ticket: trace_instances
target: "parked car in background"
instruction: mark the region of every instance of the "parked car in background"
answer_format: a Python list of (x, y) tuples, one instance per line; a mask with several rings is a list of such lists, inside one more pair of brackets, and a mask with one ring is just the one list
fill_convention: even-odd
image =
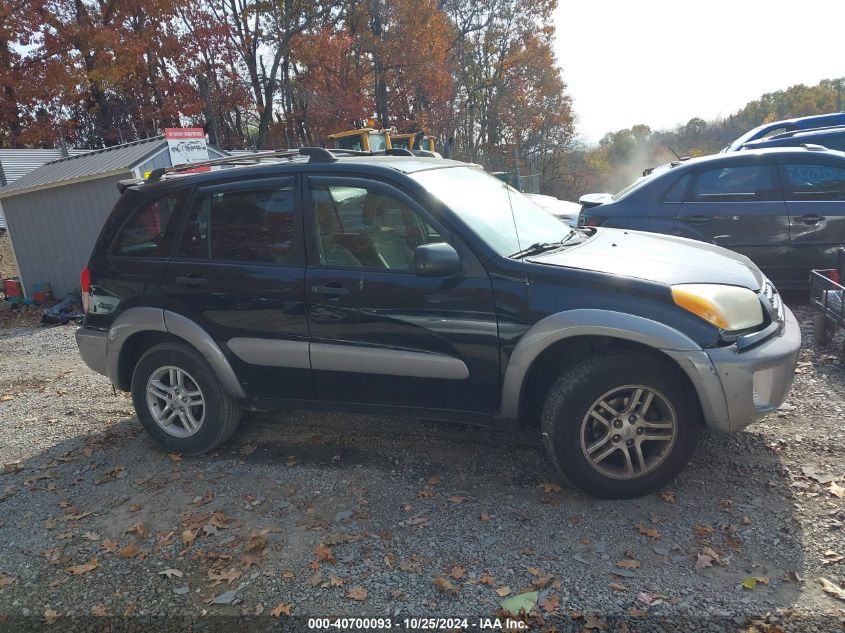
[(764, 124), (749, 131), (736, 139), (722, 150), (723, 153), (727, 152), (738, 151), (748, 143), (769, 136), (782, 133), (813, 129), (826, 127), (845, 126), (845, 112), (838, 112), (821, 115), (810, 116), (778, 121)]
[(811, 268), (834, 268), (837, 249), (845, 243), (845, 152), (799, 147), (733, 152), (669, 163), (655, 169), (615, 195), (592, 194), (582, 197), (581, 226), (605, 226), (663, 233), (711, 243), (731, 249), (750, 258), (781, 288), (808, 288)]
[(813, 145), (830, 149), (845, 151), (845, 126), (835, 126), (808, 130), (784, 132), (746, 143), (739, 149), (746, 150), (761, 149), (775, 147), (792, 147), (806, 145)]
[(190, 175), (154, 172), (150, 181), (122, 182), (123, 194), (103, 228), (81, 280), (86, 315), (76, 337), (84, 362), (131, 396), (142, 426), (166, 450), (193, 455), (211, 450), (235, 433), (243, 409), (334, 409), (456, 421), (512, 429), (533, 428), (559, 471), (582, 489), (601, 497), (632, 497), (660, 489), (681, 470), (693, 451), (701, 428), (735, 432), (781, 404), (789, 393), (800, 344), (799, 325), (772, 285), (749, 259), (710, 245), (641, 233), (567, 227), (516, 191), (472, 165), (440, 159), (386, 156), (346, 156), (317, 147), (259, 158), (261, 164)]
[(577, 226), (581, 205), (578, 203), (562, 200), (556, 197), (542, 194), (526, 193), (524, 195), (544, 210), (571, 226)]

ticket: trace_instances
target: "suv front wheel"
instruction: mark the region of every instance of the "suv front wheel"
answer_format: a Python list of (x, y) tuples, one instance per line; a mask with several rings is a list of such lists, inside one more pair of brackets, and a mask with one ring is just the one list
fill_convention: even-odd
[(631, 498), (654, 492), (667, 484), (681, 471), (693, 452), (702, 424), (696, 396), (688, 384), (659, 359), (647, 354), (632, 352), (611, 352), (594, 356), (565, 371), (554, 384), (547, 395), (542, 414), (542, 428), (546, 452), (559, 471), (576, 486), (593, 495), (606, 498)]
[(237, 428), (241, 413), (236, 401), (229, 395), (205, 360), (193, 348), (177, 343), (166, 343), (155, 346), (142, 355), (133, 372), (131, 389), (134, 407), (141, 423), (150, 435), (168, 451), (193, 455), (200, 454), (213, 449), (230, 438)]

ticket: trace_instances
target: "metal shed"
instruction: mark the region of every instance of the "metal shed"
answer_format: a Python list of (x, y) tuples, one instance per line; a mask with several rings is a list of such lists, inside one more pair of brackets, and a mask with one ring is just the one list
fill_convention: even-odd
[[(46, 163), (70, 156), (80, 155), (91, 150), (63, 149), (0, 149), (0, 188), (13, 183), (23, 176)], [(0, 231), (6, 228), (5, 220), (1, 209), (0, 212)]]
[[(31, 284), (48, 282), (55, 297), (61, 297), (78, 287), (80, 271), (85, 267), (94, 243), (105, 220), (119, 197), (117, 182), (122, 179), (143, 176), (146, 171), (171, 165), (167, 142), (160, 136), (56, 160), (47, 163), (0, 189), (0, 212), (4, 213), (25, 294), (31, 294)], [(227, 154), (209, 146), (210, 158), (222, 157)]]

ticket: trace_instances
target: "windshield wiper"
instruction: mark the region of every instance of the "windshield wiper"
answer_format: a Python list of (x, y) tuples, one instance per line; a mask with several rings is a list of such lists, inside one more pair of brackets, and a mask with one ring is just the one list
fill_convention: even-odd
[(537, 242), (522, 250), (510, 255), (510, 258), (518, 259), (539, 254), (561, 248), (569, 242), (574, 237), (583, 235), (577, 230), (571, 228), (570, 232), (557, 242)]

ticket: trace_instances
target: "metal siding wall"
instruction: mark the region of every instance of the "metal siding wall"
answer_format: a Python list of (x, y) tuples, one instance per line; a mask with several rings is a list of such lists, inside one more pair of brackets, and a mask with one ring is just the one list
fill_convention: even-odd
[(103, 224), (120, 196), (115, 183), (128, 175), (122, 175), (43, 190), (4, 199), (3, 203), (22, 277), (29, 296), (32, 284), (45, 281), (49, 282), (55, 298), (59, 299), (78, 286), (79, 273), (86, 264)]

